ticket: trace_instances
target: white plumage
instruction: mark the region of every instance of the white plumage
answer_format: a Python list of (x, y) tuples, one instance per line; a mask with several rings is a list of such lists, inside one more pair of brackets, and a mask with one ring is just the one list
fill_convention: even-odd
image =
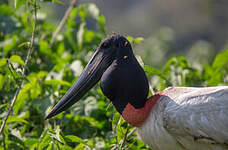
[(221, 86), (217, 87), (200, 88), (184, 87), (176, 87), (168, 88), (164, 90), (162, 95), (157, 102), (157, 104), (153, 107), (149, 116), (142, 126), (138, 129), (138, 133), (142, 140), (152, 148), (152, 150), (224, 150), (228, 149), (228, 86)]

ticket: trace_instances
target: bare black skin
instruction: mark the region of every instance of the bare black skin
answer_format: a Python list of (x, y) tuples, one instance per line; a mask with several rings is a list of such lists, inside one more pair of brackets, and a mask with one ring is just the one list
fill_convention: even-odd
[(116, 108), (118, 112), (122, 114), (122, 112), (127, 104), (129, 103), (137, 109), (142, 108), (145, 104), (149, 89), (148, 80), (144, 71), (136, 59), (133, 53), (131, 45), (128, 40), (124, 37), (120, 35), (112, 35), (103, 41), (99, 46), (91, 59), (81, 74), (78, 80), (74, 84), (61, 99), (54, 107), (50, 113), (44, 119), (48, 119), (58, 114), (67, 109), (82, 98), (100, 79), (100, 85), (104, 95), (108, 97), (112, 102)]

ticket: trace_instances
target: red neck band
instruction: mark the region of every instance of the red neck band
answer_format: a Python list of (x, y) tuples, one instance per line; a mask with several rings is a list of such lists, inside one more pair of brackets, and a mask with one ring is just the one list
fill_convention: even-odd
[(158, 93), (150, 97), (146, 102), (144, 106), (144, 107), (137, 109), (133, 107), (130, 103), (128, 103), (122, 113), (123, 118), (130, 124), (136, 127), (140, 127), (147, 118), (149, 115), (151, 110), (156, 103), (158, 99), (159, 99), (162, 94), (162, 92), (158, 92)]

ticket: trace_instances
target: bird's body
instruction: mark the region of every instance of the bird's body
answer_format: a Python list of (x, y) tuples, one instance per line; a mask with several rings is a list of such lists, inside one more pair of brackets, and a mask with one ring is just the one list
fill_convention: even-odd
[(111, 101), (117, 110), (128, 123), (138, 128), (138, 132), (143, 142), (149, 145), (154, 150), (221, 150), (228, 149), (228, 87), (195, 88), (185, 87), (177, 87), (169, 88), (155, 95), (148, 100), (147, 97), (149, 90), (149, 82), (143, 69), (139, 64), (133, 53), (131, 45), (127, 39), (120, 35), (112, 35), (103, 41), (99, 46), (93, 56), (76, 82), (61, 99), (47, 116), (46, 119), (50, 118), (67, 109), (79, 100), (100, 80), (100, 84), (102, 91)]
[(144, 143), (148, 144), (153, 150), (224, 150), (228, 149), (228, 86), (221, 86), (217, 87), (202, 88), (182, 87), (176, 87), (168, 88), (163, 91), (161, 96), (157, 102), (151, 110), (150, 115), (142, 125), (142, 126), (138, 128), (138, 133)]

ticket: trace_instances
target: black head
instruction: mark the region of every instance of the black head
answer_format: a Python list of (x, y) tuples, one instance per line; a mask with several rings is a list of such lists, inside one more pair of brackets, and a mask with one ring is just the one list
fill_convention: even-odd
[(78, 79), (74, 84), (62, 98), (55, 106), (51, 112), (46, 117), (46, 119), (50, 118), (65, 110), (78, 101), (83, 96), (101, 79), (101, 88), (103, 92), (113, 103), (117, 110), (121, 113), (127, 104), (128, 102), (136, 108), (140, 108), (144, 106), (148, 92), (148, 81), (144, 71), (137, 61), (133, 53), (131, 45), (128, 40), (124, 37), (120, 35), (112, 35), (103, 41), (99, 46), (91, 59)]

